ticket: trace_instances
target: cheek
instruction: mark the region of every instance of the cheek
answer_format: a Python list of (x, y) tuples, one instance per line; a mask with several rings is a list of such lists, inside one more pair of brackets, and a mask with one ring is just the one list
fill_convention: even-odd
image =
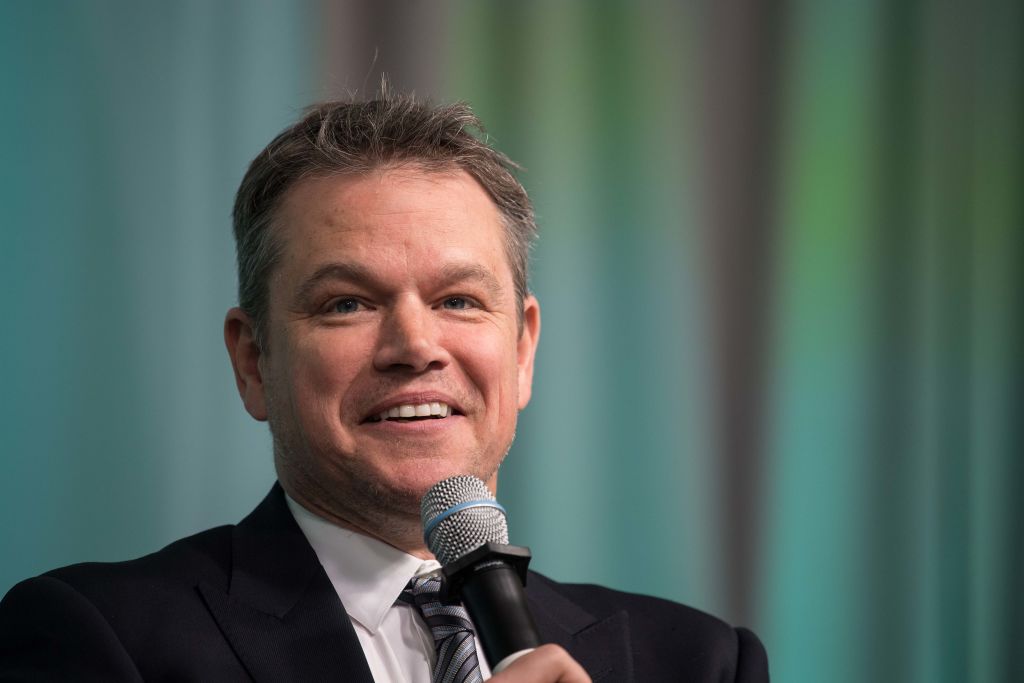
[(473, 337), (468, 335), (461, 338), (457, 356), (461, 359), (463, 367), (478, 390), (489, 405), (489, 409), (494, 416), (499, 416), (510, 410), (515, 412), (518, 393), (518, 387), (516, 357), (516, 347), (502, 336), (481, 336)]
[(357, 340), (341, 338), (342, 335), (325, 333), (307, 338), (296, 344), (292, 351), (292, 361), (287, 379), (297, 403), (301, 403), (300, 415), (307, 411), (311, 414), (324, 415), (336, 420), (340, 404), (352, 384), (360, 366), (357, 360), (360, 356), (366, 357)]

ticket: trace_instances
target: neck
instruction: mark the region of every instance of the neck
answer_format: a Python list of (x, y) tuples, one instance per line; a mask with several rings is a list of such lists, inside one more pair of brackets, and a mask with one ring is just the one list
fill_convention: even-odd
[(376, 539), (408, 554), (421, 559), (436, 559), (425, 545), (422, 535), (421, 522), (418, 516), (400, 515), (390, 515), (376, 511), (361, 515), (352, 514), (348, 511), (340, 515), (334, 507), (290, 487), (282, 480), (282, 486), (291, 498), (309, 512), (335, 525)]

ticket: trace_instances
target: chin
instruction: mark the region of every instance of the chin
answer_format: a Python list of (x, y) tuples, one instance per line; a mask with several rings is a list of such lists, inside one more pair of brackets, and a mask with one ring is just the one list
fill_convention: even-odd
[(454, 463), (426, 462), (419, 464), (408, 464), (392, 479), (393, 485), (393, 493), (399, 496), (415, 498), (417, 506), (428, 490), (438, 482), (453, 476), (470, 474), (487, 481), (493, 476), (494, 469), (484, 473), (479, 465), (468, 463)]

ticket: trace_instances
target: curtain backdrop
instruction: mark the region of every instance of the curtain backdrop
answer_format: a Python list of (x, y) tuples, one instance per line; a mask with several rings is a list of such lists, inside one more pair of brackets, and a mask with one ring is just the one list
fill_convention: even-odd
[(522, 178), (535, 201), (542, 236), (534, 255), (532, 285), (542, 303), (543, 325), (534, 395), (501, 475), (499, 496), (509, 511), (513, 541), (532, 546), (536, 568), (562, 580), (596, 582), (685, 602), (756, 629), (768, 648), (775, 681), (1008, 681), (1024, 679), (1024, 535), (1022, 405), (1024, 329), (1024, 6), (1010, 0), (605, 2), (382, 1), (312, 2), (14, 2), (0, 3), (0, 302), (2, 306), (0, 435), (0, 589), (59, 564), (135, 557), (188, 533), (243, 517), (273, 482), (269, 435), (241, 409), (221, 340), (222, 313), (235, 302), (229, 211), (247, 162), (311, 101), (374, 90), (384, 72), (400, 90), (473, 104), (499, 147), (526, 167)]

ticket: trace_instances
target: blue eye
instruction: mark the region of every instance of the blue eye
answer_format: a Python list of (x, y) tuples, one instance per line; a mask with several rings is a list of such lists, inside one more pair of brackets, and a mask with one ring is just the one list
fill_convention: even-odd
[(443, 305), (444, 308), (450, 310), (462, 310), (469, 307), (469, 303), (465, 297), (450, 297), (444, 300)]
[(333, 307), (334, 312), (341, 313), (353, 313), (359, 310), (361, 305), (359, 301), (353, 298), (343, 298), (336, 301)]

